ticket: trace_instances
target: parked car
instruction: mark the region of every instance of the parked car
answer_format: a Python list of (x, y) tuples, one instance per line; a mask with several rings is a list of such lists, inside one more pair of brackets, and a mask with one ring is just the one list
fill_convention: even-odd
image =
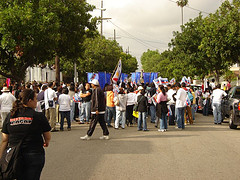
[(225, 117), (229, 118), (229, 125), (230, 129), (236, 129), (240, 124), (240, 86), (236, 86), (232, 88), (231, 88), (229, 92), (228, 91), (228, 96), (222, 100), (222, 115), (223, 121)]

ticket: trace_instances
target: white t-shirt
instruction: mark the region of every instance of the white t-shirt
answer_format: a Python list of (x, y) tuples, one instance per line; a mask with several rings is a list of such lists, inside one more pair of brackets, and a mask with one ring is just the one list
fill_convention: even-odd
[(187, 93), (184, 89), (180, 88), (177, 92), (177, 95), (175, 96), (176, 98), (176, 108), (180, 108), (185, 107), (185, 103), (187, 98)]
[(169, 89), (167, 93), (168, 99), (169, 100), (167, 104), (175, 104), (175, 100), (174, 102), (172, 95), (176, 93), (176, 91), (172, 89)]
[[(57, 98), (56, 92), (52, 89), (51, 88), (47, 88), (49, 89), (45, 90), (44, 94), (45, 108), (45, 109), (54, 108), (55, 108), (55, 103), (54, 98)], [(53, 107), (49, 107), (49, 103), (48, 102), (49, 100), (53, 100)]]
[(215, 83), (212, 82), (208, 85), (212, 87), (213, 90), (216, 86)]
[(136, 102), (136, 94), (133, 92), (131, 92), (127, 94), (127, 106), (132, 105), (134, 105)]
[(216, 89), (214, 90), (213, 91), (213, 92), (211, 96), (212, 98), (212, 103), (221, 104), (221, 101), (223, 97), (227, 95), (228, 94), (224, 91), (220, 89)]
[(1, 112), (10, 112), (10, 111), (12, 108), (13, 103), (17, 100), (16, 99), (9, 91), (8, 93), (4, 92), (1, 96), (0, 94), (0, 100)]
[(59, 111), (70, 111), (71, 110), (70, 106), (71, 102), (71, 99), (69, 95), (65, 94), (61, 94), (59, 97), (58, 101), (59, 105)]

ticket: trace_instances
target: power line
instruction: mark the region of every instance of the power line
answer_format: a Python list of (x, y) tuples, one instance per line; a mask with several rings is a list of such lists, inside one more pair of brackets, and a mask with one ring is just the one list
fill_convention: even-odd
[[(189, 5), (187, 6), (183, 6), (185, 7), (199, 12), (204, 13), (209, 15), (210, 13), (203, 11), (189, 6)], [(177, 4), (177, 2), (172, 0), (167, 0), (169, 1)]]
[(133, 38), (132, 39), (136, 40), (138, 42), (146, 47), (150, 48), (148, 47), (150, 47), (154, 48), (159, 49), (159, 47), (156, 47), (150, 44), (145, 42), (140, 39), (137, 38), (123, 29), (117, 25), (115, 24), (110, 20), (108, 21), (110, 22), (119, 29), (129, 36)]
[[(163, 42), (157, 41), (153, 41), (144, 39), (136, 38), (138, 39), (145, 42), (153, 43), (165, 45), (168, 44)], [(119, 38), (122, 38), (120, 37), (130, 39), (134, 39), (134, 38), (121, 35), (118, 35)], [(109, 35), (112, 36), (114, 35), (110, 33), (109, 33), (104, 33)]]

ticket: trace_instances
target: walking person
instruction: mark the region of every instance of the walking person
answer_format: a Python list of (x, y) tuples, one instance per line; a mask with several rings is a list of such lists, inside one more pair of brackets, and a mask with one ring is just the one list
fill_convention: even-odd
[(159, 103), (161, 108), (160, 124), (160, 129), (158, 129), (158, 131), (163, 132), (167, 131), (167, 114), (168, 110), (167, 107), (168, 97), (166, 92), (164, 86), (159, 86), (159, 88), (158, 89), (160, 93), (158, 94), (157, 99), (157, 103)]
[(10, 92), (10, 91), (7, 87), (3, 87), (2, 91), (1, 89), (2, 95), (0, 95), (0, 99), (1, 115), (1, 119), (2, 121), (1, 126), (3, 126), (3, 124), (8, 114), (12, 108), (12, 106), (16, 99)]
[(50, 82), (48, 85), (48, 89), (45, 90), (44, 94), (45, 106), (46, 116), (48, 120), (50, 123), (51, 128), (51, 132), (55, 132), (59, 130), (56, 130), (56, 108), (55, 101), (57, 100), (57, 96), (55, 91), (53, 89), (54, 85), (53, 82)]
[(227, 94), (227, 93), (219, 88), (221, 88), (221, 85), (219, 84), (217, 85), (215, 90), (213, 90), (213, 92), (211, 96), (212, 97), (213, 109), (214, 120), (214, 124), (221, 124), (222, 120), (221, 109), (221, 102), (223, 97), (228, 95)]
[(140, 87), (139, 85), (138, 90), (140, 94), (140, 95), (137, 96), (138, 110), (139, 117), (138, 118), (138, 131), (142, 131), (140, 130), (146, 131), (150, 131), (147, 128), (147, 123), (146, 119), (147, 113), (147, 109), (148, 101), (146, 96), (145, 98), (145, 91), (141, 85)]
[(181, 87), (181, 86), (180, 83), (176, 83), (177, 93), (175, 97), (176, 99), (176, 111), (177, 121), (178, 127), (176, 127), (180, 130), (185, 129), (184, 120), (184, 112), (186, 105), (185, 107), (186, 98), (187, 100), (187, 95), (186, 91), (182, 88), (183, 87), (185, 87), (185, 83), (181, 83), (184, 85)]
[(98, 80), (94, 79), (91, 81), (91, 85), (93, 89), (93, 90), (91, 98), (92, 103), (91, 106), (91, 110), (92, 118), (90, 124), (88, 132), (87, 130), (87, 135), (80, 137), (80, 139), (85, 140), (89, 140), (91, 137), (94, 131), (97, 124), (98, 121), (103, 131), (103, 136), (100, 137), (100, 139), (104, 139), (108, 140), (109, 138), (109, 132), (105, 122), (104, 116), (105, 112), (106, 105), (105, 104), (105, 98), (104, 93), (99, 86), (99, 84)]
[(58, 101), (59, 105), (59, 110), (61, 118), (60, 121), (60, 131), (62, 131), (65, 129), (63, 128), (64, 122), (65, 117), (67, 120), (67, 130), (70, 131), (71, 129), (70, 110), (71, 112), (71, 99), (69, 95), (68, 94), (68, 90), (67, 88), (63, 88), (62, 93), (59, 97)]
[(11, 113), (9, 113), (3, 125), (2, 132), (2, 139), (0, 151), (0, 157), (2, 157), (3, 152), (6, 148), (10, 148), (17, 145), (23, 140), (21, 147), (20, 146), (23, 159), (21, 162), (21, 166), (17, 168), (17, 175), (16, 179), (21, 180), (39, 180), (43, 168), (45, 163), (45, 156), (44, 147), (48, 147), (51, 137), (50, 132), (51, 128), (46, 118), (43, 113), (37, 112), (34, 110), (37, 105), (37, 99), (36, 95), (34, 91), (30, 89), (25, 89), (20, 95), (18, 100), (15, 101), (12, 108)]
[(119, 88), (119, 92), (117, 96), (115, 97), (116, 113), (115, 129), (118, 129), (119, 127), (119, 122), (121, 122), (121, 128), (124, 129), (125, 129), (126, 115), (127, 98), (127, 96), (128, 95), (124, 94), (124, 90), (123, 88)]

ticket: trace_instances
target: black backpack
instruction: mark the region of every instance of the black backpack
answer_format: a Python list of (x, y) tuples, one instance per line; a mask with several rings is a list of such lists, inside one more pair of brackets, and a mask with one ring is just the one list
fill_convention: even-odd
[(21, 173), (22, 170), (20, 169), (24, 166), (22, 166), (23, 159), (21, 151), (21, 146), (24, 138), (15, 146), (11, 147), (7, 147), (4, 151), (2, 156), (0, 160), (0, 164), (1, 170), (0, 179), (6, 180), (15, 179), (18, 177), (19, 172)]
[(28, 135), (30, 131), (31, 125), (30, 125), (27, 132), (22, 139), (16, 146), (8, 147), (4, 150), (2, 156), (0, 160), (0, 180), (12, 180), (20, 177), (23, 170), (23, 156), (21, 150), (21, 146), (24, 140)]

